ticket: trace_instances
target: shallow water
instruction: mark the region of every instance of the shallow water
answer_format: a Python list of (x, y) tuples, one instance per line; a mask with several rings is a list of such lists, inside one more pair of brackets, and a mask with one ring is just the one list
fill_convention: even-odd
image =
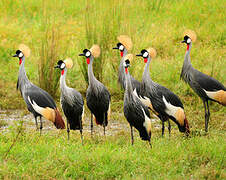
[[(6, 122), (6, 124), (1, 127), (0, 126), (0, 131), (4, 132), (8, 131), (10, 126), (14, 126), (16, 122), (23, 121), (23, 125), (27, 128), (36, 129), (35, 121), (33, 116), (31, 113), (25, 114), (23, 110), (0, 110), (0, 121)], [(107, 136), (111, 136), (118, 133), (122, 131), (130, 131), (130, 128), (128, 123), (121, 112), (117, 117), (118, 117), (123, 120), (119, 120), (111, 119), (109, 122), (107, 127), (106, 128), (106, 134)], [(49, 121), (42, 118), (43, 124), (43, 132), (48, 131), (54, 130), (56, 129), (52, 122)], [(83, 127), (83, 131), (86, 132), (90, 132), (90, 120), (89, 116), (84, 118)], [(101, 126), (97, 126), (94, 121), (94, 133), (96, 134), (103, 135), (103, 127)], [(160, 124), (158, 119), (154, 118), (156, 119), (152, 119), (153, 126), (156, 128), (160, 128)], [(39, 121), (40, 121), (38, 117), (38, 124), (40, 125)], [(66, 120), (65, 118), (64, 116), (64, 120)]]

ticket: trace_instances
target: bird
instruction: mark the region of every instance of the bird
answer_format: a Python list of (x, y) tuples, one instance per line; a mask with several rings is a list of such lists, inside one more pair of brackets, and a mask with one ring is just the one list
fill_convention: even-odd
[[(59, 68), (61, 71), (60, 83), (61, 95), (60, 100), (62, 108), (67, 120), (67, 127), (68, 139), (69, 141), (69, 136), (70, 130), (80, 130), (82, 145), (83, 143), (83, 138), (82, 131), (83, 127), (82, 124), (82, 120), (84, 116), (84, 103), (82, 95), (77, 91), (74, 89), (67, 86), (66, 81), (66, 77), (68, 69), (72, 68), (74, 62), (70, 59), (72, 58), (68, 58), (63, 61), (64, 60), (59, 60), (55, 68)], [(70, 129), (69, 127), (70, 124)]]
[(24, 66), (25, 64), (25, 57), (27, 57), (30, 55), (30, 51), (29, 47), (23, 44), (21, 44), (13, 57), (17, 57), (19, 60), (19, 72), (17, 84), (17, 89), (19, 89), (28, 109), (34, 116), (36, 124), (37, 129), (38, 129), (38, 125), (37, 118), (40, 117), (40, 135), (43, 127), (42, 121), (42, 117), (53, 122), (57, 129), (63, 129), (65, 128), (65, 124), (59, 111), (53, 99), (49, 94), (49, 93), (40, 88), (32, 83), (28, 80)]
[(79, 54), (79, 56), (85, 56), (87, 64), (88, 64), (88, 79), (89, 85), (86, 93), (86, 97), (87, 105), (89, 109), (91, 112), (91, 136), (93, 133), (93, 114), (97, 125), (100, 125), (104, 127), (104, 136), (105, 134), (105, 128), (108, 124), (108, 122), (110, 118), (110, 105), (111, 97), (109, 92), (105, 86), (99, 81), (98, 81), (94, 75), (92, 66), (94, 59), (100, 56), (100, 48), (98, 45), (94, 44), (90, 49), (91, 50), (85, 49), (84, 48), (83, 53)]
[(164, 121), (168, 121), (169, 125), (168, 130), (169, 128), (169, 135), (171, 131), (171, 126), (169, 120), (170, 119), (176, 123), (178, 127), (180, 132), (184, 132), (188, 136), (190, 132), (188, 121), (185, 114), (183, 105), (181, 101), (178, 96), (165, 87), (155, 82), (151, 79), (150, 74), (149, 66), (152, 58), (154, 58), (157, 54), (155, 49), (153, 48), (149, 48), (147, 49), (143, 49), (140, 54), (137, 54), (137, 56), (141, 56), (144, 60), (145, 66), (142, 79), (141, 94), (142, 95), (137, 95), (143, 103), (147, 106), (159, 117), (162, 122), (162, 137), (164, 134)]
[[(132, 46), (132, 42), (130, 37), (126, 35), (121, 35), (117, 37), (117, 38), (119, 42), (116, 47), (112, 48), (120, 50), (121, 59), (118, 71), (118, 81), (122, 88), (125, 90), (125, 76), (123, 64), (124, 62), (124, 58), (127, 54), (130, 49), (131, 51)], [(135, 88), (137, 92), (139, 95), (141, 84), (138, 80), (134, 79), (130, 74), (131, 78), (131, 80), (133, 91)]]
[(130, 66), (130, 61), (132, 60), (133, 56), (132, 54), (127, 54), (124, 58), (124, 62), (123, 64), (125, 76), (125, 83), (126, 83), (124, 95), (124, 114), (127, 120), (130, 125), (131, 133), (131, 142), (132, 146), (134, 144), (133, 131), (133, 127), (135, 127), (139, 132), (140, 138), (145, 141), (148, 141), (151, 146), (151, 126), (150, 113), (147, 106), (144, 105), (137, 96), (135, 96), (133, 92), (131, 80), (131, 75), (130, 77), (128, 69)]
[(190, 54), (192, 46), (192, 42), (196, 41), (197, 37), (195, 32), (191, 30), (187, 30), (184, 34), (184, 39), (181, 43), (186, 43), (187, 47), (185, 55), (182, 69), (180, 77), (183, 81), (189, 85), (198, 96), (202, 99), (205, 111), (205, 131), (208, 132), (208, 126), (210, 115), (209, 106), (208, 101), (213, 101), (218, 103), (224, 106), (226, 106), (226, 89), (224, 85), (222, 84), (217, 80), (197, 70), (192, 66), (190, 58)]

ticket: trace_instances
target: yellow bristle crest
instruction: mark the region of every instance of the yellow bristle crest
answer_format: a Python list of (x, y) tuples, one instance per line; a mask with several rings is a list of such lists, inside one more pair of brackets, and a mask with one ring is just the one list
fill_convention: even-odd
[(64, 62), (67, 68), (70, 69), (73, 67), (73, 62), (71, 58), (68, 58), (64, 60)]
[(131, 62), (133, 59), (133, 55), (131, 54), (127, 54), (124, 58), (124, 60), (129, 60)]
[(25, 57), (29, 57), (30, 56), (30, 52), (31, 52), (30, 48), (24, 44), (20, 44), (19, 46), (19, 50), (23, 52), (21, 53), (23, 53)]
[(157, 54), (156, 50), (153, 48), (151, 47), (147, 49), (148, 52), (151, 58), (155, 58)]
[(99, 57), (101, 52), (101, 50), (99, 46), (95, 44), (95, 45), (92, 46), (90, 50), (91, 53), (94, 57), (95, 58)]
[(190, 39), (191, 37), (192, 42), (195, 42), (197, 40), (197, 36), (195, 32), (196, 31), (193, 31), (189, 29), (184, 32), (184, 36), (186, 36), (187, 35)]
[(121, 44), (123, 44), (127, 50), (131, 50), (132, 48), (132, 44), (133, 46), (131, 38), (129, 36), (125, 35), (121, 35), (117, 37), (117, 38)]

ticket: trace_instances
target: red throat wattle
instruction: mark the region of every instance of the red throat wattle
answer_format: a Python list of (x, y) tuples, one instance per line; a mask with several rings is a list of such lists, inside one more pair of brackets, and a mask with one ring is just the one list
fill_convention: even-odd
[(64, 68), (61, 72), (61, 75), (64, 75)]
[(125, 68), (125, 73), (128, 74), (128, 68)]
[(19, 64), (20, 66), (22, 62), (22, 58), (20, 58), (19, 60)]
[(86, 60), (88, 65), (89, 63), (90, 65), (90, 59), (88, 58)]
[(189, 49), (189, 44), (187, 44), (187, 52)]
[(120, 52), (121, 57), (123, 57), (123, 51)]
[(146, 58), (144, 58), (144, 63), (147, 63), (148, 59)]

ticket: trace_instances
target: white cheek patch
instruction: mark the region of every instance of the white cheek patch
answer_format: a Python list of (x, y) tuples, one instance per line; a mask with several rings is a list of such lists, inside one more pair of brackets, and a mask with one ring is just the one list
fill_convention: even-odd
[(144, 58), (147, 58), (148, 56), (148, 52), (145, 52), (143, 55)]
[(89, 57), (91, 54), (88, 50), (86, 53), (86, 57)]
[(191, 43), (191, 39), (189, 37), (187, 40), (187, 43)]
[(23, 53), (21, 51), (19, 55), (18, 54), (19, 58), (21, 58), (23, 57)]
[(124, 50), (124, 46), (122, 45), (120, 45), (119, 48), (120, 51), (123, 51)]
[(63, 62), (60, 67), (62, 69), (66, 68), (65, 67), (65, 64)]

